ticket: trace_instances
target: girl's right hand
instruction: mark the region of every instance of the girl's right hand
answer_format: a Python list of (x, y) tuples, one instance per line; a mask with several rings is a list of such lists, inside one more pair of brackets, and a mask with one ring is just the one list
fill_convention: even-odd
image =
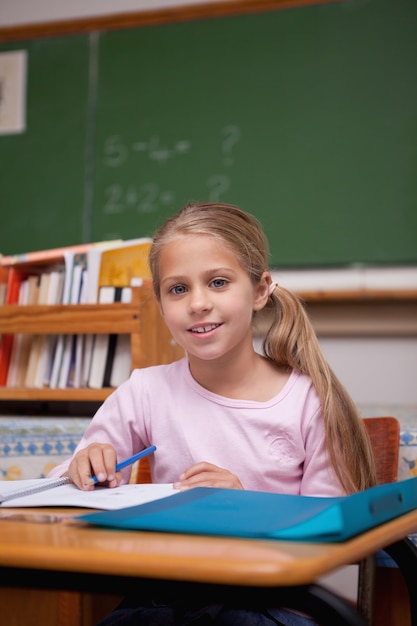
[(78, 487), (83, 490), (88, 491), (93, 489), (96, 483), (91, 479), (96, 476), (99, 484), (106, 483), (109, 488), (117, 487), (121, 481), (121, 472), (116, 473), (115, 468), (117, 460), (117, 456), (114, 447), (109, 444), (92, 443), (86, 448), (80, 451), (75, 455), (70, 464), (68, 470), (68, 475), (71, 481)]

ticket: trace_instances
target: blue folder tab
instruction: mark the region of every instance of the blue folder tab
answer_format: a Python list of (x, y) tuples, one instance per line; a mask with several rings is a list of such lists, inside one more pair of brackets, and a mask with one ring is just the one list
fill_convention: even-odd
[(141, 505), (115, 510), (77, 516), (78, 520), (101, 526), (132, 530), (153, 531), (238, 537), (303, 541), (338, 542), (345, 540), (417, 508), (417, 477), (395, 483), (381, 485), (352, 495), (334, 498), (300, 496), (253, 491), (210, 488), (197, 488)]

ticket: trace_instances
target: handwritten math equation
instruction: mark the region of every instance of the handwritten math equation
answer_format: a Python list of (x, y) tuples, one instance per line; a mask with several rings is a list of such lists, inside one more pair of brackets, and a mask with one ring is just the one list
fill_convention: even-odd
[[(125, 141), (121, 135), (113, 135), (106, 138), (103, 149), (103, 165), (115, 172), (134, 159), (140, 157), (161, 167), (166, 167), (173, 159), (177, 160), (192, 153), (193, 147), (192, 141), (182, 138), (176, 140), (169, 144), (160, 137), (156, 135), (130, 142)], [(159, 182), (151, 181), (139, 182), (125, 185), (115, 181), (107, 185), (104, 190), (104, 198), (103, 213), (109, 215), (119, 214), (131, 211), (144, 214), (152, 213), (175, 204), (176, 195), (175, 190), (165, 188)], [(241, 128), (236, 125), (230, 124), (220, 128), (220, 158), (223, 172), (210, 174), (204, 179), (209, 201), (219, 201), (222, 195), (230, 190), (232, 182), (230, 173), (230, 169), (234, 162), (234, 151), (242, 136)], [(138, 180), (140, 180), (140, 159), (138, 159)]]

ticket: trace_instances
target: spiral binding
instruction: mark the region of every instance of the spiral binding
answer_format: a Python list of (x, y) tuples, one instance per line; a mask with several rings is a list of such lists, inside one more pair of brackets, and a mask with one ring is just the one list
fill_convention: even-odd
[(68, 477), (61, 477), (59, 478), (50, 480), (46, 479), (44, 484), (42, 485), (43, 479), (37, 484), (31, 487), (27, 487), (20, 489), (18, 489), (10, 493), (3, 495), (0, 494), (0, 505), (7, 501), (14, 499), (32, 495), (36, 493), (51, 489), (65, 484), (69, 483), (70, 481)]

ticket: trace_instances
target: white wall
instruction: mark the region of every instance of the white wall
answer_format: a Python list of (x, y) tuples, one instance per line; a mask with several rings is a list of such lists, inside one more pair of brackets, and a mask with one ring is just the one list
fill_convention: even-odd
[(327, 360), (338, 377), (345, 386), (356, 403), (361, 406), (368, 405), (379, 407), (414, 406), (417, 413), (417, 337), (368, 337), (328, 338), (321, 338), (320, 343)]

